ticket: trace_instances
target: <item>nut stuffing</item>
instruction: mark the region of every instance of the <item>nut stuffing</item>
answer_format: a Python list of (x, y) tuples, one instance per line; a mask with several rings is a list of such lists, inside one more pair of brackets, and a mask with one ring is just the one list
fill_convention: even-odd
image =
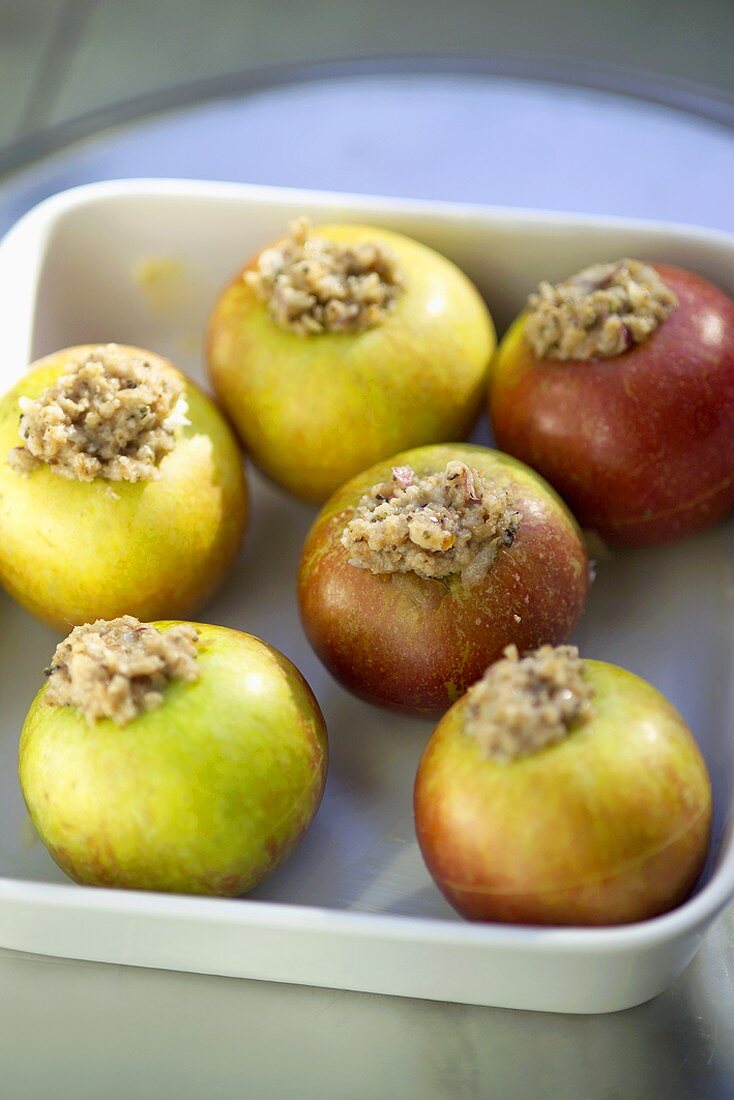
[(92, 725), (99, 718), (110, 718), (122, 727), (141, 713), (158, 708), (163, 701), (165, 688), (172, 681), (194, 682), (200, 677), (196, 663), (198, 638), (196, 630), (190, 624), (178, 624), (163, 632), (128, 615), (111, 620), (101, 620), (74, 628), (66, 639), (57, 646), (51, 665), (47, 670), (48, 684), (45, 698), (48, 705), (76, 707)]
[(677, 298), (653, 267), (632, 259), (623, 259), (615, 262), (594, 264), (565, 281), (554, 284), (541, 282), (537, 291), (529, 296), (525, 333), (536, 357), (560, 360), (582, 360), (613, 357), (646, 340), (678, 305)]
[(424, 578), (441, 578), (460, 573), (463, 584), (474, 586), (483, 580), (500, 549), (512, 546), (521, 517), (511, 506), (507, 489), (485, 478), (461, 461), (449, 461), (444, 471), (419, 478), (410, 466), (394, 467), (390, 482), (373, 486), (361, 499), (355, 514), (342, 533), (341, 544), (349, 551), (349, 564), (376, 574), (413, 572)]
[(523, 658), (513, 644), (505, 649), (504, 658), (489, 667), (482, 678), (468, 690), (469, 704), (465, 732), (479, 743), (484, 753), (493, 760), (505, 764), (562, 740), (573, 727), (586, 721), (592, 714), (592, 689), (584, 677), (584, 663), (574, 646), (543, 646)]
[(138, 353), (111, 344), (82, 352), (70, 371), (60, 377), (37, 399), (21, 398), (19, 433), (24, 443), (9, 452), (8, 461), (17, 471), (29, 473), (43, 464), (62, 477), (88, 482), (100, 478), (112, 481), (136, 481), (158, 478), (160, 460), (173, 449), (175, 429), (188, 423), (183, 381), (175, 372), (166, 370)]
[(357, 333), (380, 324), (394, 307), (403, 288), (403, 281), (392, 250), (378, 241), (343, 244), (312, 235), (310, 224), (305, 217), (290, 224), (290, 236), (259, 254), (255, 269), (246, 271), (243, 278), (268, 307), (271, 317), (280, 328), (304, 336), (326, 333)]

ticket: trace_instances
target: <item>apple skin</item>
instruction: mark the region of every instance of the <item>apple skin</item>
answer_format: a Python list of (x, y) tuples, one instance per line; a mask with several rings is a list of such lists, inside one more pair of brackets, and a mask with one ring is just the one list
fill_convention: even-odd
[(706, 767), (690, 731), (672, 705), (646, 681), (614, 665), (589, 660), (586, 675), (595, 689), (593, 717), (557, 744), (505, 765), (490, 760), (464, 731), (468, 703), (466, 695), (443, 717), (428, 743), (418, 769), (414, 794), (415, 824), (420, 847), (431, 876), (452, 906), (469, 919), (529, 924), (604, 925), (636, 921), (663, 913), (683, 901), (693, 888), (706, 860), (711, 828), (711, 789)]
[(613, 359), (565, 362), (537, 359), (524, 335), (525, 317), (521, 315), (502, 341), (493, 364), (490, 391), (490, 413), (498, 445), (540, 471), (566, 500), (582, 526), (595, 529), (608, 541), (641, 546), (676, 540), (709, 526), (734, 507), (734, 300), (703, 278), (680, 268), (656, 263), (655, 268), (678, 297), (680, 305), (647, 340)]
[[(588, 563), (579, 530), (564, 504), (537, 474), (507, 455), (476, 445), (452, 443), (406, 451), (364, 472), (340, 489), (322, 509), (305, 541), (299, 572), (298, 587), (301, 618), (310, 641), (329, 671), (351, 691), (369, 701), (422, 714), (445, 710), (513, 642), (522, 652), (546, 643), (558, 644), (568, 637), (582, 613), (588, 588)], [(348, 553), (339, 540), (363, 493), (380, 481), (388, 480), (393, 465), (410, 465), (420, 477), (441, 470), (454, 458), (488, 475), (508, 478), (514, 503), (523, 515), (512, 547), (500, 550), (485, 580), (471, 588), (464, 586), (457, 575), (439, 580), (408, 574), (374, 574), (348, 564)]]
[(273, 479), (295, 495), (320, 504), (346, 480), (381, 459), (408, 447), (466, 437), (486, 396), (489, 362), (496, 343), (492, 320), (475, 287), (454, 264), (422, 244), (388, 230), (352, 225), (318, 226), (313, 232), (330, 240), (348, 243), (379, 240), (389, 245), (397, 255), (407, 287), (382, 324), (358, 334), (327, 333), (305, 338), (280, 329), (241, 275), (255, 266), (257, 256), (232, 280), (215, 305), (208, 331), (208, 365), (213, 386), (252, 459)]
[[(41, 359), (0, 403), (0, 580), (15, 599), (43, 621), (66, 633), (69, 626), (130, 613), (145, 622), (162, 616), (183, 617), (199, 606), (220, 582), (239, 550), (247, 514), (247, 490), (241, 455), (232, 432), (209, 398), (186, 378), (189, 426), (178, 429), (175, 448), (160, 461), (160, 478), (136, 483), (68, 480), (44, 465), (25, 476), (6, 463), (7, 453), (18, 444), (19, 396), (37, 397), (65, 371), (83, 348), (70, 348)], [(146, 357), (172, 371), (169, 362), (145, 350)]]
[[(56, 863), (74, 880), (87, 885), (228, 896), (244, 894), (276, 869), (294, 848), (319, 806), (326, 777), (327, 741), (323, 717), (312, 692), (296, 668), (282, 654), (255, 637), (226, 628), (197, 624), (201, 675), (196, 683), (171, 682), (161, 706), (120, 727), (108, 718), (91, 725), (76, 708), (47, 706), (44, 685), (30, 708), (20, 739), (19, 772), (22, 791), (35, 827)], [(164, 630), (175, 624), (166, 622), (153, 624)]]

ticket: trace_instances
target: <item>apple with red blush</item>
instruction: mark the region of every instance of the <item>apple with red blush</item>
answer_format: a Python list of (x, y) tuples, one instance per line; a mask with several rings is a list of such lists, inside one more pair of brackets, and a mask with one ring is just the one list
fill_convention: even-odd
[[(554, 287), (543, 283), (502, 341), (494, 360), (490, 390), (490, 414), (498, 446), (537, 469), (562, 495), (583, 527), (595, 529), (608, 541), (633, 545), (652, 545), (682, 538), (714, 523), (734, 506), (734, 299), (700, 275), (668, 264), (642, 265), (632, 260), (596, 266)], [(646, 281), (629, 268), (635, 264), (656, 276)]]
[[(590, 660), (582, 662), (583, 705), (574, 712), (567, 702), (574, 689), (573, 678), (564, 673), (550, 690), (537, 672), (528, 674), (513, 699), (502, 701), (502, 693), (537, 655), (518, 660), (500, 662), (447, 712), (432, 735), (419, 765), (414, 792), (415, 823), (419, 844), (429, 872), (451, 905), (467, 919), (541, 925), (608, 925), (642, 920), (666, 912), (686, 899), (702, 871), (709, 845), (712, 808), (710, 779), (692, 734), (673, 706), (646, 681), (614, 665)], [(561, 703), (555, 717), (567, 720), (553, 730), (547, 716)], [(534, 732), (539, 742), (532, 747), (533, 706), (537, 707)], [(494, 695), (478, 704), (478, 694), (492, 690)], [(559, 657), (545, 654), (545, 665)]]

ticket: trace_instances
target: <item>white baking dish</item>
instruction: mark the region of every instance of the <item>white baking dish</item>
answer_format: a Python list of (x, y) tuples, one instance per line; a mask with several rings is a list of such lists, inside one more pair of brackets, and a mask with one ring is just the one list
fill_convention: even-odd
[[(585, 1013), (622, 1009), (655, 996), (688, 964), (708, 926), (734, 895), (732, 695), (734, 592), (734, 525), (731, 521), (682, 544), (657, 550), (621, 552), (600, 564), (586, 614), (576, 636), (586, 654), (623, 664), (651, 680), (680, 708), (702, 744), (715, 784), (715, 834), (711, 858), (694, 897), (665, 917), (631, 926), (603, 929), (553, 929), (467, 924), (456, 916), (434, 888), (415, 846), (411, 812), (412, 777), (431, 725), (367, 706), (345, 694), (319, 665), (300, 631), (293, 594), (298, 551), (314, 512), (254, 475), (254, 518), (241, 561), (223, 590), (200, 617), (255, 632), (285, 651), (309, 678), (323, 706), (330, 731), (332, 762), (326, 797), (310, 834), (288, 864), (246, 900), (221, 900), (90, 889), (70, 885), (29, 832), (16, 778), (16, 744), (23, 718), (57, 638), (2, 595), (0, 614), (0, 945), (29, 952), (491, 1005)], [(734, 291), (734, 236), (705, 230), (652, 223), (187, 181), (127, 181), (82, 187), (49, 199), (26, 216), (0, 244), (0, 383), (4, 389), (38, 356), (69, 344), (113, 340), (149, 346), (199, 377), (204, 320), (217, 290), (250, 251), (279, 232), (291, 217), (304, 212), (316, 220), (356, 220), (398, 228), (435, 246), (456, 261), (481, 285), (501, 329), (539, 278), (560, 276), (593, 260), (629, 254), (687, 265)], [(140, 275), (160, 260), (157, 288)]]

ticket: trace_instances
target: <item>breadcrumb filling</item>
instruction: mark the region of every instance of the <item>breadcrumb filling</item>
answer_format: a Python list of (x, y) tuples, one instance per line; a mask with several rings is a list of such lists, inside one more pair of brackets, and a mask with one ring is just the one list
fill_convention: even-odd
[(423, 578), (442, 578), (458, 573), (466, 586), (473, 586), (483, 581), (499, 550), (512, 546), (520, 521), (519, 513), (512, 508), (507, 490), (460, 461), (450, 461), (443, 471), (419, 478), (410, 466), (394, 467), (390, 481), (373, 486), (361, 499), (355, 513), (342, 534), (341, 543), (349, 553), (349, 564), (375, 574), (412, 572)]
[(160, 460), (174, 448), (176, 428), (188, 423), (183, 381), (176, 373), (163, 369), (139, 354), (126, 351), (110, 343), (82, 354), (69, 372), (60, 377), (36, 400), (21, 397), (19, 432), (24, 444), (11, 450), (7, 460), (18, 471), (28, 473), (45, 463), (60, 476), (87, 482), (100, 478), (112, 481), (138, 481), (158, 478)]
[(503, 764), (534, 753), (563, 739), (573, 727), (586, 721), (592, 714), (592, 689), (584, 677), (585, 666), (576, 647), (545, 645), (521, 658), (516, 647), (512, 645), (505, 649), (504, 658), (489, 667), (482, 678), (468, 690), (469, 704), (464, 733), (476, 740), (489, 758)]
[(178, 624), (163, 632), (128, 615), (111, 620), (101, 620), (74, 628), (65, 640), (57, 646), (51, 665), (46, 671), (48, 684), (45, 700), (49, 705), (75, 707), (93, 724), (99, 718), (110, 718), (122, 727), (141, 713), (158, 708), (163, 701), (165, 688), (173, 680), (195, 682), (200, 675), (196, 664), (198, 633), (190, 624)]
[(613, 357), (646, 340), (678, 305), (677, 297), (652, 266), (630, 259), (622, 259), (616, 262), (594, 264), (565, 281), (554, 284), (541, 282), (536, 292), (529, 296), (525, 333), (537, 357), (561, 360), (581, 360)]
[(378, 241), (343, 244), (312, 235), (309, 220), (302, 217), (289, 225), (290, 235), (274, 246), (263, 250), (258, 257), (255, 269), (245, 272), (244, 279), (268, 307), (271, 317), (280, 328), (304, 336), (326, 333), (357, 333), (380, 324), (394, 307), (403, 288), (403, 282), (393, 250)]

